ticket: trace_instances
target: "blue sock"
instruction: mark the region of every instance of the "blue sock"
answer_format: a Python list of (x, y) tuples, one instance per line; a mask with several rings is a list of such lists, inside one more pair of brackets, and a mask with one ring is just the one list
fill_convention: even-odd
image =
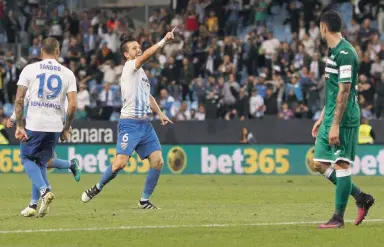
[(28, 159), (23, 159), (22, 162), (25, 170), (28, 175), (29, 179), (33, 182), (31, 183), (38, 188), (40, 192), (40, 194), (42, 194), (48, 189), (48, 185), (45, 182), (39, 166), (34, 162)]
[(67, 160), (55, 159), (51, 160), (53, 161), (52, 166), (53, 164), (53, 168), (62, 169), (69, 169), (71, 165), (71, 162)]
[(144, 190), (141, 200), (149, 200), (149, 199), (153, 192), (156, 186), (160, 176), (161, 170), (158, 170), (151, 167), (147, 175)]
[(41, 166), (39, 167), (43, 178), (45, 183), (50, 190), (51, 190), (51, 188), (50, 184), (48, 180), (47, 173), (47, 166)]
[(37, 205), (40, 198), (40, 192), (38, 188), (35, 187), (37, 186), (32, 185), (32, 197), (29, 205)]
[(109, 165), (106, 170), (97, 184), (98, 185), (96, 185), (99, 190), (102, 190), (103, 187), (112, 180), (116, 177), (119, 171), (120, 170), (114, 171), (112, 171), (112, 165)]

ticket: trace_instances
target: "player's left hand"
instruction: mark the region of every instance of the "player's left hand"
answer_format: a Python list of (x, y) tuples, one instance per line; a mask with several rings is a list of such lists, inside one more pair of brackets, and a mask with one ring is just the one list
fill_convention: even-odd
[(329, 145), (338, 145), (340, 144), (339, 135), (339, 126), (337, 125), (332, 124), (332, 125), (329, 132)]
[(14, 123), (9, 117), (5, 122), (5, 127), (8, 128), (12, 128), (14, 124)]
[(173, 123), (166, 115), (162, 113), (162, 114), (159, 115), (161, 123), (163, 126), (169, 123), (173, 124)]
[(165, 42), (168, 42), (174, 39), (174, 31), (176, 30), (177, 26), (175, 26), (172, 30), (172, 31), (167, 33), (164, 38)]
[(15, 138), (20, 141), (22, 142), (26, 142), (28, 139), (28, 138), (25, 128), (19, 127), (17, 127), (15, 134)]

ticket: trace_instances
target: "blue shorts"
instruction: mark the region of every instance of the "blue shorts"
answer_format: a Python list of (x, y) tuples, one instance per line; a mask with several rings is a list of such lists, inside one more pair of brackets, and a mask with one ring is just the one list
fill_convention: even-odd
[(128, 119), (120, 119), (118, 127), (118, 136), (116, 150), (116, 154), (120, 154), (124, 155), (131, 156), (134, 150), (139, 155), (142, 160), (148, 158), (149, 155), (155, 151), (161, 150), (161, 146), (156, 133), (150, 122), (146, 120)]
[(26, 130), (28, 138), (27, 142), (20, 144), (20, 156), (22, 163), (24, 159), (32, 160), (38, 164), (46, 167), (48, 161), (52, 158), (59, 138), (61, 133), (51, 132), (41, 132)]

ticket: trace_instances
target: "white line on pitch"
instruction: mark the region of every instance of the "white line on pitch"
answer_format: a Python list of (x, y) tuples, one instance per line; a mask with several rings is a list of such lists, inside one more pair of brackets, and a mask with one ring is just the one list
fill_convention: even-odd
[[(28, 233), (35, 233), (58, 232), (64, 232), (87, 231), (97, 231), (120, 230), (126, 230), (149, 229), (162, 229), (185, 228), (209, 228), (230, 227), (253, 226), (257, 227), (258, 226), (270, 226), (293, 225), (297, 225), (316, 224), (323, 223), (323, 221), (300, 221), (298, 222), (287, 222), (265, 223), (258, 223), (236, 224), (211, 224), (189, 225), (163, 225), (141, 226), (129, 226), (111, 227), (89, 228), (60, 228), (42, 229), (20, 230), (0, 230), (0, 234)], [(384, 219), (368, 219), (370, 220), (365, 220), (365, 222), (384, 222)], [(353, 222), (353, 220), (347, 220), (344, 222)]]

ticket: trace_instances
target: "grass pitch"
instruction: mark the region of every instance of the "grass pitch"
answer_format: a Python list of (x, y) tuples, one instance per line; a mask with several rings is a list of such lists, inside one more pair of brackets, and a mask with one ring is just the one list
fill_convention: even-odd
[[(81, 195), (83, 191), (97, 182), (100, 175), (84, 175), (79, 183), (75, 182), (70, 174), (50, 174), (50, 178), (56, 198), (48, 215), (44, 218), (24, 218), (18, 214), (28, 204), (30, 197), (30, 184), (25, 174), (0, 174), (1, 199), (0, 204), (0, 246), (82, 246), (162, 246), (193, 247), (208, 246), (322, 246), (384, 246), (384, 208), (381, 203), (384, 199), (384, 177), (357, 177), (353, 179), (365, 191), (373, 194), (378, 199), (368, 217), (368, 221), (357, 227), (349, 222), (344, 229), (330, 230), (317, 230), (318, 221), (323, 222), (328, 220), (333, 212), (334, 196), (334, 186), (320, 176), (178, 176), (165, 175), (161, 177), (157, 190), (151, 200), (163, 210), (146, 211), (135, 209), (141, 193), (145, 177), (140, 175), (120, 175), (89, 203), (85, 204), (81, 202)], [(352, 197), (345, 218), (352, 221), (356, 214), (356, 208)]]

